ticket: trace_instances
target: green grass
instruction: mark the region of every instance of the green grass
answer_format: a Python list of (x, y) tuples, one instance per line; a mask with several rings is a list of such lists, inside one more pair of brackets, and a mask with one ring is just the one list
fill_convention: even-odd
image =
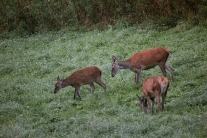
[[(136, 137), (188, 137), (207, 137), (207, 75), (207, 29), (200, 27), (188, 27), (182, 24), (174, 28), (167, 30), (158, 30), (136, 27), (131, 27), (120, 29), (113, 29), (85, 31), (74, 31), (66, 30), (58, 32), (50, 32), (36, 35), (25, 38), (15, 37), (5, 37), (0, 40), (0, 87), (1, 91), (0, 96), (0, 137), (4, 138), (11, 137), (71, 137), (75, 138), (86, 137), (113, 137), (117, 138)], [(165, 107), (165, 111), (159, 115), (156, 104), (154, 116), (143, 114), (138, 106), (135, 94), (141, 95), (141, 85), (137, 87), (134, 80), (134, 73), (128, 70), (120, 70), (114, 78), (110, 77), (112, 55), (116, 55), (121, 60), (127, 59), (135, 52), (145, 50), (159, 45), (163, 45), (174, 53), (169, 57), (168, 62), (175, 70), (175, 81), (171, 82), (166, 101)], [(65, 78), (75, 71), (91, 65), (95, 65), (102, 69), (102, 78), (107, 86), (106, 94), (102, 88), (95, 84), (96, 89), (93, 95), (90, 92), (90, 88), (87, 84), (81, 88), (82, 101), (73, 99), (74, 88), (70, 87), (63, 88), (56, 94), (53, 93), (54, 86), (57, 76)], [(150, 70), (142, 72), (141, 82), (143, 82), (144, 78), (156, 75), (161, 75), (161, 70), (157, 67)], [(167, 78), (172, 78), (168, 71)]]

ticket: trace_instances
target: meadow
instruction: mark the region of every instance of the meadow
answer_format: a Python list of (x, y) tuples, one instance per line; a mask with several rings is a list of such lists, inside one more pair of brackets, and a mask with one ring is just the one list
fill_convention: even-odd
[[(0, 138), (27, 138), (32, 137), (45, 138), (66, 137), (70, 138), (97, 137), (121, 138), (134, 137), (144, 138), (151, 137), (163, 137), (202, 138), (207, 137), (207, 56), (207, 29), (201, 26), (190, 26), (181, 23), (175, 27), (170, 29), (156, 29), (136, 26), (130, 27), (121, 27), (114, 28), (110, 26), (102, 30), (85, 30), (87, 29), (77, 30), (67, 29), (60, 31), (49, 32), (23, 37), (16, 36), (15, 34), (1, 34), (0, 45), (0, 87), (1, 91), (0, 96)], [(128, 58), (135, 52), (141, 51), (162, 45), (172, 51), (167, 63), (175, 69), (175, 81), (170, 83), (165, 105), (165, 110), (159, 115), (156, 103), (154, 107), (155, 111), (153, 115), (147, 114), (143, 114), (138, 105), (136, 94), (142, 95), (141, 87), (144, 79), (148, 77), (162, 74), (160, 69), (157, 67), (142, 72), (141, 81), (140, 85), (136, 86), (133, 72), (126, 70), (119, 71), (115, 77), (111, 77), (111, 69), (112, 55), (116, 55), (119, 60), (124, 60)], [(107, 87), (106, 94), (101, 87), (95, 84), (95, 90), (94, 94), (90, 93), (90, 85), (81, 86), (81, 92), (82, 100), (73, 100), (74, 87), (67, 87), (54, 94), (54, 86), (57, 77), (66, 78), (75, 71), (93, 65), (99, 67), (102, 71), (102, 79)], [(167, 78), (172, 79), (168, 71)]]

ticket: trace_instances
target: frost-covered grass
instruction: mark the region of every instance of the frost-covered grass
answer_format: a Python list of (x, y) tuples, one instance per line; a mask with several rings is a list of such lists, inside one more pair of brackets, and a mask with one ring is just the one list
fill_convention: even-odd
[[(186, 27), (181, 25), (172, 29), (163, 31), (136, 27), (132, 27), (114, 30), (110, 28), (102, 31), (98, 30), (88, 31), (74, 31), (66, 30), (58, 32), (50, 32), (24, 38), (15, 37), (9, 38), (0, 39), (0, 87), (1, 91), (0, 96), (0, 137), (4, 138), (11, 137), (71, 137), (75, 138), (86, 137), (145, 137), (207, 137), (207, 88), (206, 84), (207, 80), (207, 29), (200, 27)], [(141, 95), (141, 85), (137, 87), (134, 80), (134, 73), (128, 70), (120, 70), (114, 78), (110, 77), (112, 55), (116, 55), (120, 61), (128, 58), (135, 52), (140, 51), (154, 47), (159, 45), (163, 45), (174, 53), (168, 58), (168, 64), (172, 66), (175, 70), (175, 81), (171, 82), (166, 101), (165, 107), (165, 111), (159, 114), (155, 103), (155, 112), (153, 116), (143, 114), (137, 104), (135, 94)], [(57, 76), (63, 78), (67, 77), (75, 71), (91, 65), (95, 65), (102, 69), (102, 78), (107, 86), (106, 94), (101, 87), (95, 84), (96, 89), (93, 95), (90, 92), (90, 88), (88, 85), (81, 87), (81, 91), (82, 101), (73, 99), (74, 88), (70, 87), (63, 88), (56, 94), (53, 93), (54, 86)], [(147, 77), (157, 75), (161, 75), (161, 70), (157, 67), (142, 73), (141, 83)], [(168, 71), (167, 78), (172, 78)]]

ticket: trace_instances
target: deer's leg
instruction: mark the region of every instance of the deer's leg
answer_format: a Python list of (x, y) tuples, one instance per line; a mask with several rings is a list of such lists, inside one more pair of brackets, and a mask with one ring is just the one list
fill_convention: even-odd
[(165, 66), (166, 69), (170, 72), (172, 77), (172, 81), (174, 81), (174, 69), (171, 67), (166, 63)]
[(154, 106), (154, 98), (151, 98), (152, 104), (152, 109)]
[(159, 96), (158, 96), (155, 97), (158, 105), (158, 109), (160, 113), (161, 111), (160, 98)]
[(76, 92), (74, 92), (74, 101), (76, 98)]
[(137, 87), (139, 84), (141, 72), (141, 70), (138, 70), (135, 74), (135, 80)]
[(146, 98), (149, 106), (151, 116), (153, 113), (153, 103), (151, 99), (147, 96)]
[(91, 83), (90, 85), (91, 89), (91, 93), (94, 93), (95, 87), (94, 88), (94, 83)]
[(77, 94), (81, 100), (82, 99), (80, 95), (80, 87), (75, 87), (74, 98), (75, 101)]
[(164, 106), (165, 100), (167, 93), (168, 87), (162, 95), (162, 112), (164, 110)]
[(165, 64), (162, 64), (162, 63), (158, 65), (160, 68), (162, 72), (163, 76), (166, 76), (167, 73), (165, 69)]
[(106, 91), (106, 86), (101, 80), (101, 79), (97, 80), (96, 83), (102, 87), (103, 87), (105, 93)]
[(162, 112), (164, 110), (164, 106), (165, 98), (165, 94), (163, 92), (162, 97)]

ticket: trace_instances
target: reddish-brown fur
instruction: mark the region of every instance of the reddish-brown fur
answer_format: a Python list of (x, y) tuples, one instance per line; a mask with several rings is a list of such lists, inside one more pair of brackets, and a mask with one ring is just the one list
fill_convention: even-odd
[(105, 89), (103, 90), (106, 91), (106, 86), (101, 80), (101, 76), (102, 72), (101, 71), (98, 67), (92, 66), (91, 66), (75, 72), (72, 75), (65, 79), (59, 79), (59, 77), (58, 76), (57, 81), (55, 85), (54, 93), (56, 93), (62, 88), (69, 86), (71, 86), (75, 88), (74, 97), (75, 100), (77, 95), (80, 97), (81, 100), (80, 91), (80, 87), (83, 85), (89, 84), (91, 88), (91, 92), (94, 92), (95, 88), (94, 86), (94, 82), (98, 84)]
[[(163, 76), (153, 76), (155, 77), (146, 78), (143, 83), (142, 89), (143, 95), (143, 96), (141, 99), (137, 94), (138, 99), (139, 99), (142, 110), (146, 113), (146, 109), (149, 104), (151, 115), (153, 112), (154, 98), (155, 98), (158, 105), (158, 108), (160, 112), (164, 110), (164, 104), (167, 93), (168, 88), (169, 86), (169, 82), (167, 78)], [(160, 98), (162, 95), (162, 107), (160, 104)], [(147, 101), (148, 104), (146, 104), (146, 99)]]
[(168, 65), (167, 64), (166, 62), (171, 51), (163, 47), (156, 47), (158, 48), (154, 48), (140, 52), (134, 54), (128, 59), (124, 61), (120, 61), (120, 63), (117, 59), (116, 56), (112, 56), (112, 67), (111, 76), (114, 77), (119, 69), (129, 69), (134, 72), (135, 72), (135, 81), (137, 85), (139, 84), (141, 72), (142, 70), (146, 70), (154, 67), (158, 65), (160, 68), (162, 72), (163, 76), (166, 76), (166, 72), (165, 69), (166, 69), (171, 73), (172, 79), (173, 81), (174, 79), (174, 69)]

